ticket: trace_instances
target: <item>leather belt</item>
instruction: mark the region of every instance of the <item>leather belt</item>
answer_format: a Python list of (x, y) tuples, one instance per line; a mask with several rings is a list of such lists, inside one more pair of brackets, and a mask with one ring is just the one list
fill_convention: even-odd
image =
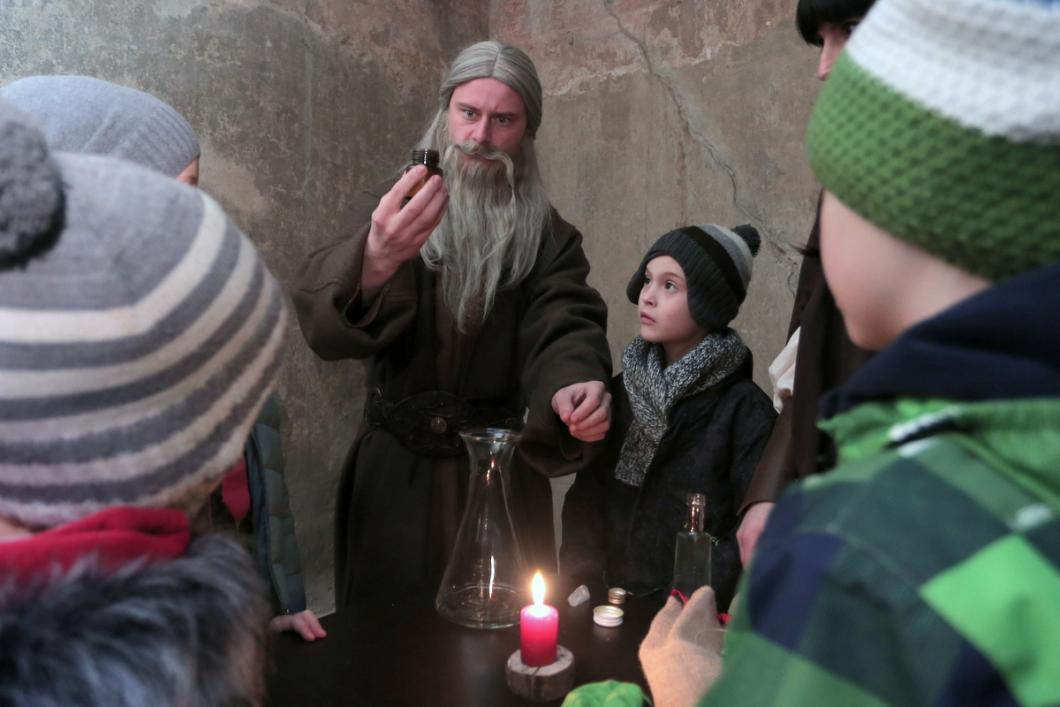
[(460, 431), (467, 428), (488, 426), (518, 429), (522, 427), (522, 418), (501, 406), (474, 403), (446, 391), (433, 390), (414, 394), (394, 403), (384, 400), (380, 388), (373, 388), (365, 408), (365, 422), (372, 427), (386, 429), (408, 449), (417, 455), (434, 458), (456, 457), (463, 454), (465, 447), (459, 436)]

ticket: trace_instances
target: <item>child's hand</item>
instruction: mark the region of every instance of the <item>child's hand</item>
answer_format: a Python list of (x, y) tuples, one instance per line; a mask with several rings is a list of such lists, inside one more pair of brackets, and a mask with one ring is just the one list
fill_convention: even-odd
[(757, 543), (776, 503), (766, 501), (755, 503), (746, 511), (737, 532), (737, 538), (740, 554), (741, 563), (744, 568), (749, 566), (755, 551)]
[(295, 631), (306, 641), (313, 641), (319, 638), (324, 638), (327, 634), (319, 620), (311, 610), (306, 610), (294, 614), (282, 615), (272, 618), (269, 623), (269, 629), (274, 632)]
[(572, 384), (560, 389), (553, 396), (551, 404), (554, 411), (567, 426), (572, 437), (584, 442), (593, 442), (601, 440), (605, 437), (610, 425), (612, 397), (602, 381), (588, 381)]
[(648, 633), (639, 649), (639, 657), (656, 707), (693, 707), (712, 685), (721, 671), (722, 664), (721, 651), (725, 632), (718, 620), (713, 588), (701, 586), (688, 600), (683, 607), (676, 598), (671, 597), (653, 620)]

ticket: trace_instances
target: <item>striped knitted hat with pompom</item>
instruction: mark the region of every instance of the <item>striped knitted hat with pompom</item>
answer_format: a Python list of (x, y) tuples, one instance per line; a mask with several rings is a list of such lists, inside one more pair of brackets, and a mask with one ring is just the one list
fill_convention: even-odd
[(44, 139), (27, 118), (0, 102), (0, 516), (34, 529), (64, 524), (112, 506), (193, 508), (241, 455), (250, 427), (274, 385), (283, 350), (286, 308), (282, 291), (250, 242), (207, 194), (124, 160), (74, 154), (49, 155)]
[(854, 211), (887, 232), (969, 272), (995, 280), (1060, 260), (1060, 0), (880, 0), (858, 27), (823, 88), (808, 130), (808, 147), (813, 168), (823, 185)]

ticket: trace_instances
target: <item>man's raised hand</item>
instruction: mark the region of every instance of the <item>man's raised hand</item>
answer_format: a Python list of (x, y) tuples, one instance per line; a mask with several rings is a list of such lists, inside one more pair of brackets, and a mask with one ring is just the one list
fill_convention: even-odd
[(417, 166), (404, 174), (381, 200), (372, 214), (363, 263), (361, 285), (363, 292), (370, 293), (383, 286), (404, 263), (418, 255), (420, 249), (443, 218), (449, 195), (440, 176), (432, 176), (403, 208), (402, 202), (415, 185), (426, 177), (426, 167)]

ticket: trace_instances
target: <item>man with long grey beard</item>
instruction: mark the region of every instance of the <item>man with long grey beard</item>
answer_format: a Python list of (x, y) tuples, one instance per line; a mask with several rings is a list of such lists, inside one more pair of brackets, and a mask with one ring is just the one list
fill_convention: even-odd
[(431, 176), (411, 199), (406, 198), (427, 175), (420, 166), (370, 192), (355, 208), (353, 231), (310, 255), (293, 295), (302, 330), (311, 347), (324, 359), (368, 359), (366, 416), (344, 466), (336, 510), (336, 600), (339, 608), (375, 598), (430, 596), (436, 589), (454, 541), (467, 489), (467, 468), (459, 428), (486, 424), (522, 427), (522, 433), (511, 475), (512, 512), (530, 565), (547, 571), (556, 569), (549, 478), (581, 470), (610, 425), (610, 353), (605, 336), (606, 306), (586, 280), (589, 269), (578, 232), (551, 207), (536, 161), (533, 142), (542, 118), (542, 91), (533, 62), (521, 49), (489, 40), (468, 47), (457, 57), (439, 91), (439, 107), (420, 144), (441, 151), (444, 177)]

